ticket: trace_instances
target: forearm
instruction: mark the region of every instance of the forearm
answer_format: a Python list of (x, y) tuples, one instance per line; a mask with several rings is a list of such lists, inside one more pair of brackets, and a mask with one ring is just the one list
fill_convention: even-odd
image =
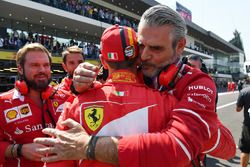
[(206, 148), (206, 150), (204, 153), (211, 155), (218, 158), (227, 159), (227, 160), (232, 158), (235, 156), (236, 150), (236, 145), (234, 141), (234, 139), (230, 131), (218, 120), (217, 124), (219, 125), (218, 133), (213, 135), (210, 140), (212, 142), (207, 142), (209, 143), (205, 144), (204, 148)]
[(114, 137), (100, 137), (97, 142), (96, 145), (95, 152), (95, 156), (96, 160), (106, 163), (117, 165), (118, 165), (118, 139)]
[(12, 144), (8, 146), (5, 151), (5, 158), (13, 158), (20, 157), (22, 153), (21, 154), (22, 144)]
[(12, 144), (8, 146), (5, 151), (5, 158), (12, 158), (16, 156), (16, 152), (18, 144), (17, 146), (16, 144), (14, 145)]
[[(7, 149), (10, 144), (11, 146), (11, 143), (4, 141), (0, 141), (0, 164), (5, 162), (6, 158), (5, 160), (6, 155), (5, 157), (6, 149)], [(1, 133), (0, 135), (1, 136)], [(0, 138), (1, 140), (1, 137)]]

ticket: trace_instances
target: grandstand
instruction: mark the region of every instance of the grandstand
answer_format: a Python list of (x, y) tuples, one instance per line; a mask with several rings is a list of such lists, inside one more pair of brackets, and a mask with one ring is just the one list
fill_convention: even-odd
[[(117, 0), (72, 0), (68, 1), (64, 0), (1, 0), (0, 5), (0, 92), (13, 86), (16, 76), (16, 67), (13, 58), (16, 51), (26, 43), (35, 42), (40, 42), (52, 52), (53, 58), (53, 62), (52, 69), (53, 77), (57, 79), (62, 78), (65, 74), (61, 66), (61, 61), (60, 53), (66, 47), (72, 45), (77, 45), (83, 49), (88, 61), (98, 63), (99, 45), (100, 36), (104, 30), (112, 24), (117, 24), (130, 26), (136, 30), (140, 17), (145, 10), (154, 5), (159, 3), (153, 0), (133, 0), (129, 1)], [(241, 76), (241, 69), (243, 69), (244, 56), (244, 52), (222, 39), (212, 32), (204, 29), (189, 20), (186, 20), (188, 26), (187, 43), (185, 50), (184, 55), (195, 54), (200, 55), (204, 60), (209, 70), (211, 76), (213, 76), (218, 83), (227, 83), (228, 80), (238, 80)]]

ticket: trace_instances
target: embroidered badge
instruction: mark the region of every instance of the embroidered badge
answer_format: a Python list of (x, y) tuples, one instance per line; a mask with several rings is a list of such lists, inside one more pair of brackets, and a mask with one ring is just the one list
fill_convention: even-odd
[(97, 130), (100, 126), (103, 120), (104, 112), (103, 106), (90, 106), (84, 109), (84, 119), (88, 127), (93, 131)]

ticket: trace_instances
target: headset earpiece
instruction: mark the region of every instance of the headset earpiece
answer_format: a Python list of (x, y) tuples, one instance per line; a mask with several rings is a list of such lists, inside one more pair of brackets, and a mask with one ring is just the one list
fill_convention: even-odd
[[(27, 95), (29, 91), (29, 89), (25, 81), (24, 80), (22, 81), (17, 80), (15, 83), (15, 88), (23, 95)], [(56, 91), (53, 87), (49, 85), (46, 89), (46, 90), (41, 93), (41, 98), (44, 100), (48, 99), (54, 95)]]
[(178, 71), (179, 67), (175, 64), (171, 64), (167, 69), (160, 72), (158, 79), (159, 82), (158, 82), (160, 85), (168, 87), (171, 82), (175, 79), (175, 76)]
[(41, 96), (43, 100), (49, 99), (51, 97), (55, 94), (56, 90), (54, 89), (55, 88), (49, 85), (46, 89), (46, 90), (42, 92)]
[(28, 94), (29, 90), (27, 85), (25, 81), (21, 81), (17, 80), (15, 83), (15, 88), (23, 95), (24, 95)]

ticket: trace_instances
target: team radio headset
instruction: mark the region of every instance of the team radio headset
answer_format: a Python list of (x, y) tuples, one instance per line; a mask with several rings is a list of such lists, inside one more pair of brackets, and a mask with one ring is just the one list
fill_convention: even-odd
[[(47, 86), (46, 90), (43, 91), (40, 96), (41, 100), (44, 105), (45, 102), (47, 107), (46, 111), (50, 118), (54, 127), (56, 126), (56, 122), (53, 117), (50, 111), (49, 112), (49, 108), (48, 105), (47, 100), (53, 98), (53, 97), (58, 90), (58, 86), (57, 89), (55, 89), (51, 86)], [(29, 91), (29, 88), (24, 80), (20, 81), (21, 80), (17, 80), (15, 83), (15, 88), (19, 91), (21, 95), (27, 95)], [(44, 115), (45, 113), (43, 105), (42, 107), (42, 127), (45, 128), (46, 128), (46, 123)]]
[(185, 75), (185, 71), (184, 68), (187, 60), (184, 58), (183, 58), (176, 63), (168, 65), (165, 67), (163, 69), (159, 74), (158, 77), (158, 82), (160, 86), (159, 90), (161, 91), (165, 90), (169, 90), (173, 89), (180, 78), (184, 75)]

